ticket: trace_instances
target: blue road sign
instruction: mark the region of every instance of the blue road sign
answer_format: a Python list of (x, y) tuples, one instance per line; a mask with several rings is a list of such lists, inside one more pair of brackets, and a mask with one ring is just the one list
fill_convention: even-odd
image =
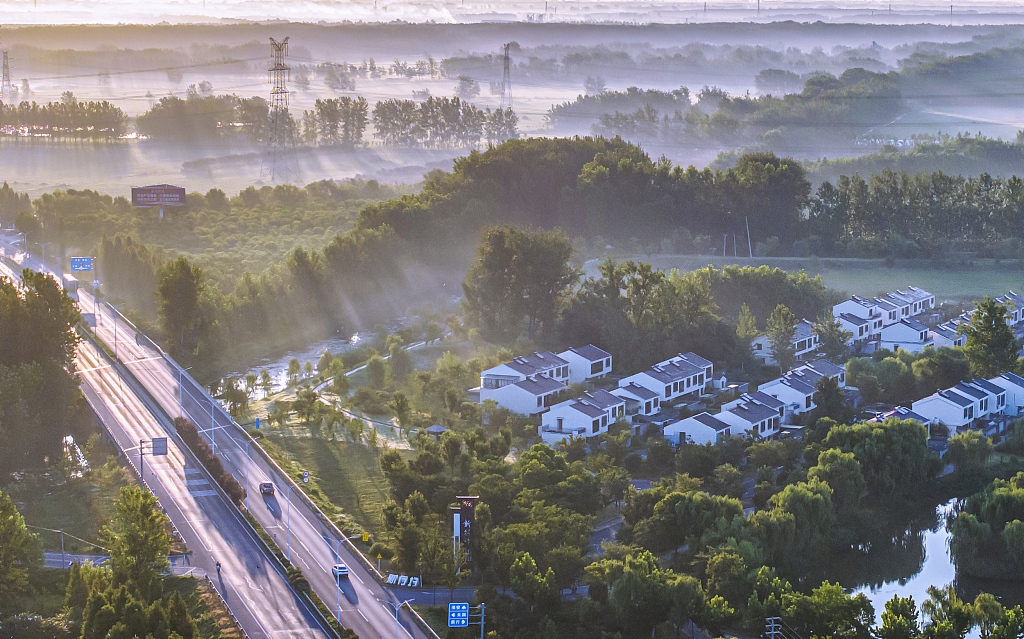
[(255, 421), (255, 426), (256, 430), (259, 430), (260, 428), (260, 419), (258, 416)]
[(308, 483), (309, 481), (309, 472), (304, 470), (302, 479), (303, 483)]
[(167, 455), (168, 453), (167, 437), (165, 437), (152, 438), (152, 456)]
[(70, 261), (71, 271), (92, 271), (92, 257), (71, 257)]
[(449, 603), (448, 614), (448, 627), (467, 627), (469, 622), (469, 606), (468, 602), (453, 602)]

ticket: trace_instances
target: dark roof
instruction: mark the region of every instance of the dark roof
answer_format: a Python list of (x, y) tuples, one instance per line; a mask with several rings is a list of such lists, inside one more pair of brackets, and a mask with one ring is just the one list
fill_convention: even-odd
[(642, 400), (646, 400), (660, 397), (657, 393), (635, 383), (635, 382), (631, 382), (625, 386), (620, 387), (621, 390), (628, 392), (636, 396)]
[(988, 396), (986, 392), (963, 383), (960, 383), (951, 389), (961, 393), (961, 394), (968, 395), (977, 399), (982, 399)]
[(539, 369), (545, 369), (565, 365), (569, 362), (567, 362), (555, 354), (549, 351), (536, 352), (532, 355), (524, 356), (520, 358)]
[(985, 379), (975, 379), (970, 383), (983, 389), (993, 394), (997, 394), (1005, 392), (1005, 389)]
[(695, 415), (691, 418), (717, 431), (720, 431), (730, 427), (730, 425), (705, 412)]
[(1024, 388), (1024, 378), (1021, 377), (1012, 372), (1008, 372), (1000, 375), (1000, 377), (1020, 387)]
[(755, 391), (755, 393), (745, 394), (744, 397), (748, 397), (753, 401), (777, 410), (779, 408), (785, 406), (785, 403), (767, 394), (760, 391)]
[(787, 377), (782, 379), (782, 383), (788, 385), (798, 391), (806, 395), (809, 394), (813, 394), (816, 390), (814, 386), (801, 379), (792, 377)]
[(927, 330), (927, 327), (922, 324), (918, 321), (912, 318), (906, 318), (900, 322), (908, 326), (914, 330), (920, 331)]
[(605, 410), (594, 405), (585, 400), (578, 399), (573, 401), (570, 407), (579, 411), (590, 417), (595, 418), (605, 416)]
[(931, 330), (941, 336), (949, 340), (954, 341), (960, 337), (960, 336), (955, 329), (951, 329), (942, 325), (941, 325)]
[(597, 389), (587, 393), (583, 396), (594, 404), (603, 408), (607, 408), (624, 403), (623, 399), (603, 389)]
[(813, 336), (813, 325), (807, 319), (802, 319), (796, 326), (793, 339), (795, 341), (799, 341)]
[(957, 404), (962, 407), (973, 406), (973, 401), (964, 396), (950, 390), (941, 390), (936, 394)]
[(728, 411), (744, 419), (750, 423), (755, 424), (770, 418), (778, 417), (778, 412), (765, 406), (753, 403), (742, 403)]
[(712, 362), (692, 352), (688, 352), (684, 354), (678, 354), (677, 358), (685, 361), (693, 365), (705, 368), (712, 365)]
[(564, 389), (565, 386), (552, 378), (542, 377), (532, 377), (516, 383), (515, 386), (519, 387), (535, 395), (543, 395), (547, 393)]
[(805, 365), (806, 367), (815, 371), (824, 376), (837, 376), (845, 371), (844, 367), (833, 363), (823, 359), (819, 359)]
[(856, 316), (849, 313), (841, 313), (839, 317), (845, 321), (855, 325), (861, 325), (871, 323), (868, 319), (861, 318)]
[(571, 348), (569, 350), (578, 355), (590, 361), (595, 362), (611, 357), (610, 354), (590, 344), (579, 347)]
[(427, 427), (426, 432), (432, 434), (440, 434), (448, 431), (447, 428), (438, 424)]

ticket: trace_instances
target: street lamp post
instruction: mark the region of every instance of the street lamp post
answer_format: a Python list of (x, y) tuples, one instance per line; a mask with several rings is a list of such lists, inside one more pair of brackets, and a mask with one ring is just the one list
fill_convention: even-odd
[(117, 306), (107, 301), (107, 305), (114, 310), (113, 318), (114, 332), (113, 330), (114, 338), (114, 352), (115, 362), (118, 358), (117, 353), (117, 326), (118, 322), (117, 319), (118, 311)]
[(388, 600), (383, 600), (378, 598), (377, 600), (380, 602), (390, 606), (394, 609), (395, 617), (395, 639), (398, 639), (399, 618), (398, 614), (401, 607), (405, 605), (414, 600), (414, 597), (404, 601), (397, 605), (392, 602)]
[(245, 460), (246, 470), (245, 489), (246, 499), (245, 503), (246, 511), (249, 511), (249, 471), (249, 466), (251, 465), (251, 461), (249, 457), (249, 446), (252, 440), (251, 434), (246, 441), (246, 450), (245, 454), (246, 458)]
[(183, 376), (184, 372), (191, 369), (191, 367), (185, 368), (184, 369), (179, 366), (178, 365), (179, 388), (179, 416), (184, 418), (185, 414), (183, 408), (183, 397), (182, 393), (183, 383)]
[(287, 558), (290, 564), (291, 563), (290, 550), (290, 540), (291, 536), (290, 527), (290, 513), (291, 509), (290, 496), (290, 491), (293, 483), (289, 482), (286, 488), (286, 500), (288, 504), (288, 508), (286, 525), (287, 531)]
[(42, 243), (40, 244), (41, 250), (41, 261), (45, 268), (46, 263), (45, 260), (45, 247), (53, 243), (52, 241), (50, 242)]

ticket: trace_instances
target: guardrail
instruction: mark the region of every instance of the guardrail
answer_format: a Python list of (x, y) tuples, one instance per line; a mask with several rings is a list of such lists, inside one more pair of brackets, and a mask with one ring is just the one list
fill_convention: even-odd
[[(266, 546), (261, 537), (211, 474), (198, 460), (193, 452), (184, 442), (174, 428), (164, 428), (166, 432), (189, 462), (199, 469), (218, 493), (230, 505), (229, 509), (254, 541), (259, 546), (293, 594), (307, 609), (312, 614), (317, 617), (322, 629), (328, 634), (338, 637), (339, 633), (329, 619), (315, 606), (310, 598), (295, 590), (291, 583), (284, 566), (273, 552)], [(135, 382), (136, 389), (145, 394), (151, 405), (169, 421), (173, 420), (128, 368), (116, 361), (111, 360), (111, 365)], [(145, 486), (144, 478), (128, 453), (123, 448), (113, 435), (112, 431), (97, 409), (86, 394), (87, 401), (110, 435), (119, 452), (124, 455), (130, 465)], [(103, 353), (103, 357), (108, 358), (107, 354), (96, 342), (98, 338), (90, 332), (85, 332), (85, 337)]]

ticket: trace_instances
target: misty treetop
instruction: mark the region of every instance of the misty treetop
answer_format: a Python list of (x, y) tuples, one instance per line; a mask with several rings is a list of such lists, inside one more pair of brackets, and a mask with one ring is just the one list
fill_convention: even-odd
[(0, 135), (27, 136), (43, 136), (58, 140), (77, 139), (118, 139), (128, 131), (128, 118), (121, 109), (106, 101), (79, 102), (71, 93), (65, 93), (64, 100), (41, 105), (35, 102), (22, 101), (18, 104), (0, 104)]

